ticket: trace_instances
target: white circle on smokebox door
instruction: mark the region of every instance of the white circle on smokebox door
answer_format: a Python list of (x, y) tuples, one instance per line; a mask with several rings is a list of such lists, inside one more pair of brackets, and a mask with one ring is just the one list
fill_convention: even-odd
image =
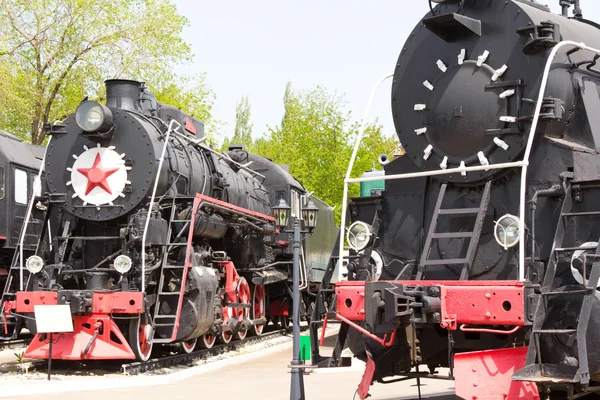
[[(127, 181), (127, 173), (124, 161), (116, 151), (103, 147), (93, 147), (83, 152), (74, 162), (71, 173), (71, 178), (72, 186), (77, 196), (85, 202), (95, 205), (103, 205), (113, 201), (121, 195)], [(77, 170), (83, 168), (92, 168), (97, 154), (99, 154), (101, 159), (100, 164), (103, 168), (108, 170), (118, 168), (118, 170), (105, 179), (112, 193), (109, 193), (100, 187), (95, 187), (89, 194), (85, 195), (88, 182), (88, 178)]]

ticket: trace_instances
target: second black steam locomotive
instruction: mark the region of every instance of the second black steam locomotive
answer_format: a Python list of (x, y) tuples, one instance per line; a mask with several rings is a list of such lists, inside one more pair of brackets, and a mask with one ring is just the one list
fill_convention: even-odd
[[(53, 359), (149, 359), (154, 344), (178, 343), (185, 352), (192, 351), (198, 340), (205, 347), (212, 347), (216, 340), (229, 343), (233, 337), (244, 338), (250, 331), (259, 335), (270, 319), (287, 325), (290, 305), (288, 279), (291, 269), (291, 247), (287, 238), (276, 230), (271, 207), (281, 198), (291, 205), (291, 215), (300, 218), (301, 207), (309, 206), (320, 210), (320, 223), (302, 245), (301, 283), (306, 289), (320, 279), (318, 270), (323, 270), (337, 232), (331, 208), (317, 199), (309, 197), (305, 188), (282, 167), (239, 146), (233, 146), (228, 153), (219, 153), (206, 145), (202, 122), (175, 108), (158, 102), (141, 82), (109, 79), (106, 83), (106, 105), (85, 100), (63, 124), (52, 126), (45, 161), (46, 184), (39, 200), (47, 207), (46, 219), (52, 232), (51, 249), (28, 258), (24, 264), (30, 275), (12, 301), (17, 315), (32, 315), (36, 305), (66, 304), (73, 315), (74, 333), (66, 333), (54, 344)], [(25, 353), (26, 358), (48, 358), (48, 335), (38, 333)], [(306, 293), (304, 310), (310, 309), (311, 297)], [(35, 332), (35, 325), (27, 319), (26, 326)], [(42, 232), (41, 242), (49, 236)]]
[[(563, 16), (534, 0), (438, 0), (435, 8), (421, 19), (402, 48), (394, 70), (391, 104), (395, 127), (407, 154), (385, 165), (385, 189), (381, 194), (352, 199), (348, 207), (350, 221), (348, 240), (353, 249), (348, 267), (350, 280), (336, 286), (337, 307), (333, 316), (343, 322), (336, 351), (330, 359), (313, 358), (328, 365), (341, 365), (340, 351), (348, 342), (355, 355), (367, 361), (367, 370), (358, 391), (361, 399), (366, 397), (371, 379), (382, 381), (391, 376), (423, 377), (428, 367), (432, 377), (438, 367), (450, 367), (450, 378), (456, 379), (456, 393), (462, 398), (538, 399), (546, 393), (552, 398), (577, 398), (600, 387), (600, 364), (595, 343), (600, 335), (598, 282), (600, 277), (600, 122), (597, 118), (600, 104), (600, 33), (598, 24), (582, 19), (579, 1), (561, 1)], [(566, 11), (575, 3), (575, 15), (570, 19)], [(380, 260), (379, 274), (372, 253)]]

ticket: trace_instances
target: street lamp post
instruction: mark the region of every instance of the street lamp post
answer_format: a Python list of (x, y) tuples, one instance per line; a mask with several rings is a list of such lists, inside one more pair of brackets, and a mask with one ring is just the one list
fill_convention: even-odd
[(300, 347), (299, 342), (300, 338), (299, 315), (299, 305), (300, 301), (299, 286), (299, 261), (300, 239), (300, 226), (299, 221), (295, 218), (293, 228), (293, 303), (293, 355), (291, 363), (292, 366), (291, 375), (290, 400), (305, 400), (304, 392), (303, 369), (297, 367), (301, 364), (300, 357)]
[(293, 355), (291, 363), (291, 377), (290, 400), (305, 400), (303, 376), (303, 368), (299, 367), (302, 363), (300, 359), (300, 333), (299, 318), (300, 302), (299, 279), (299, 257), (301, 241), (301, 234), (310, 234), (316, 225), (318, 210), (313, 201), (309, 200), (307, 206), (302, 208), (301, 213), (303, 223), (308, 230), (302, 232), (299, 218), (294, 218), (292, 230), (286, 230), (289, 220), (289, 214), (290, 208), (287, 204), (284, 199), (280, 199), (278, 203), (273, 209), (276, 223), (282, 233), (293, 233), (293, 279), (292, 283), (293, 289), (293, 306), (292, 310), (293, 324)]

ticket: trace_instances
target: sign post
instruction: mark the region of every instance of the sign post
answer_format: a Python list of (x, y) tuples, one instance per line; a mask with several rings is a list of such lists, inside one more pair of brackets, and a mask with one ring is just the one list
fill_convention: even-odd
[(48, 380), (51, 380), (51, 372), (52, 354), (54, 338), (54, 333), (73, 332), (73, 322), (69, 305), (35, 305), (34, 310), (37, 333), (45, 333), (49, 334), (48, 374)]

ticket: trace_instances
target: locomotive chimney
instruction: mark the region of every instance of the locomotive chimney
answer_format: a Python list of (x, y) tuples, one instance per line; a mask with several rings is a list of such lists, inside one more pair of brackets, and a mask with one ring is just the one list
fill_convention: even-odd
[(141, 82), (131, 80), (115, 79), (105, 80), (106, 92), (106, 105), (110, 107), (138, 111), (140, 110), (139, 102), (140, 94), (143, 88), (143, 86)]

